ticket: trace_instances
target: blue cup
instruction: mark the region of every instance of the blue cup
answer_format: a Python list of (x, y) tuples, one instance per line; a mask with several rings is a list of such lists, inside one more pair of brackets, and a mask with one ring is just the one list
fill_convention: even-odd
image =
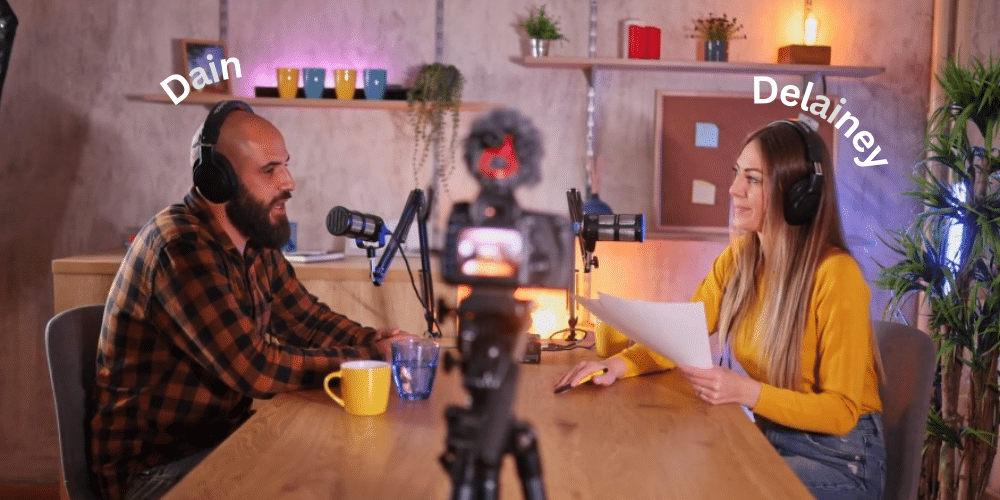
[(303, 76), (304, 92), (306, 97), (314, 99), (321, 98), (324, 90), (325, 74), (325, 69), (321, 68), (303, 68)]
[(392, 377), (395, 384), (400, 398), (406, 400), (425, 400), (429, 398), (432, 390), (437, 368), (440, 347), (438, 343), (430, 339), (414, 338), (393, 341), (391, 346), (392, 352)]
[(384, 98), (386, 88), (387, 70), (383, 69), (368, 68), (363, 70), (363, 79), (365, 95), (366, 99), (376, 100), (380, 100)]

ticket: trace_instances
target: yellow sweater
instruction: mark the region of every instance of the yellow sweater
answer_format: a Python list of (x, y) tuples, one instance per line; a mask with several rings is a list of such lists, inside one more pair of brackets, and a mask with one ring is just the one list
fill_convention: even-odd
[[(752, 410), (757, 414), (777, 423), (802, 430), (843, 435), (855, 426), (860, 415), (881, 410), (869, 312), (870, 290), (855, 260), (845, 252), (834, 248), (823, 257), (816, 273), (802, 346), (802, 381), (798, 390), (787, 390), (763, 383), (759, 400)], [(709, 332), (716, 330), (723, 291), (734, 269), (734, 246), (730, 245), (715, 261), (711, 272), (698, 287), (691, 301), (704, 301)], [(732, 354), (753, 380), (764, 381), (766, 364), (752, 341), (752, 326), (759, 316), (761, 306), (757, 303), (732, 339)], [(675, 363), (638, 344), (618, 354), (627, 366), (626, 377), (675, 367)]]

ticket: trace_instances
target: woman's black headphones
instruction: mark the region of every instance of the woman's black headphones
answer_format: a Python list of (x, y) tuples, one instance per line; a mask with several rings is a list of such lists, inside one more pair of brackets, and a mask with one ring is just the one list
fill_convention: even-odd
[(193, 178), (194, 184), (198, 190), (205, 198), (214, 203), (224, 203), (234, 198), (236, 194), (238, 180), (231, 163), (224, 155), (215, 150), (223, 123), (230, 112), (240, 109), (253, 114), (251, 107), (242, 101), (232, 100), (220, 102), (213, 107), (205, 121), (198, 142), (200, 153), (193, 165)]
[(801, 179), (793, 183), (785, 193), (784, 202), (784, 217), (786, 222), (791, 225), (801, 225), (810, 222), (815, 216), (818, 210), (821, 198), (824, 179), (822, 168), (822, 162), (823, 148), (818, 135), (807, 125), (800, 121), (792, 119), (776, 120), (767, 126), (785, 124), (792, 126), (802, 138), (805, 148), (807, 164), (812, 164), (812, 170), (807, 178)]

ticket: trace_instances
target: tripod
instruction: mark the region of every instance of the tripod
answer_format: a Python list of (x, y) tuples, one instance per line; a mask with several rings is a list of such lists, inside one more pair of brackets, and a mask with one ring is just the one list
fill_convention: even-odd
[[(525, 329), (528, 312), (528, 303), (513, 298), (513, 290), (481, 292), (473, 288), (473, 293), (459, 305), (460, 331), (459, 344), (463, 382), (471, 397), (470, 407), (449, 406), (445, 413), (448, 429), (446, 440), (447, 449), (440, 459), (452, 481), (452, 500), (495, 500), (499, 494), (498, 476), (503, 457), (509, 452), (514, 455), (526, 500), (545, 500), (536, 436), (530, 424), (515, 419), (510, 411), (515, 397), (521, 358), (526, 340)], [(446, 356), (446, 368), (452, 363), (451, 356)]]

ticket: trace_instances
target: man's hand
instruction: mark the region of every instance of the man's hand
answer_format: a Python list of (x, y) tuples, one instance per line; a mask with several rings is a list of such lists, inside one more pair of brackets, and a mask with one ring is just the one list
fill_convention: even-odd
[(419, 338), (416, 336), (405, 332), (398, 328), (390, 328), (386, 329), (380, 329), (376, 331), (374, 342), (377, 349), (382, 355), (385, 360), (391, 360), (392, 358), (391, 344), (394, 340), (410, 338)]
[(729, 403), (737, 403), (751, 409), (755, 407), (759, 399), (761, 391), (761, 384), (755, 380), (736, 373), (729, 369), (717, 366), (707, 369), (703, 369), (690, 366), (679, 366), (678, 369), (691, 384), (695, 391), (696, 396), (700, 399), (714, 405)]

